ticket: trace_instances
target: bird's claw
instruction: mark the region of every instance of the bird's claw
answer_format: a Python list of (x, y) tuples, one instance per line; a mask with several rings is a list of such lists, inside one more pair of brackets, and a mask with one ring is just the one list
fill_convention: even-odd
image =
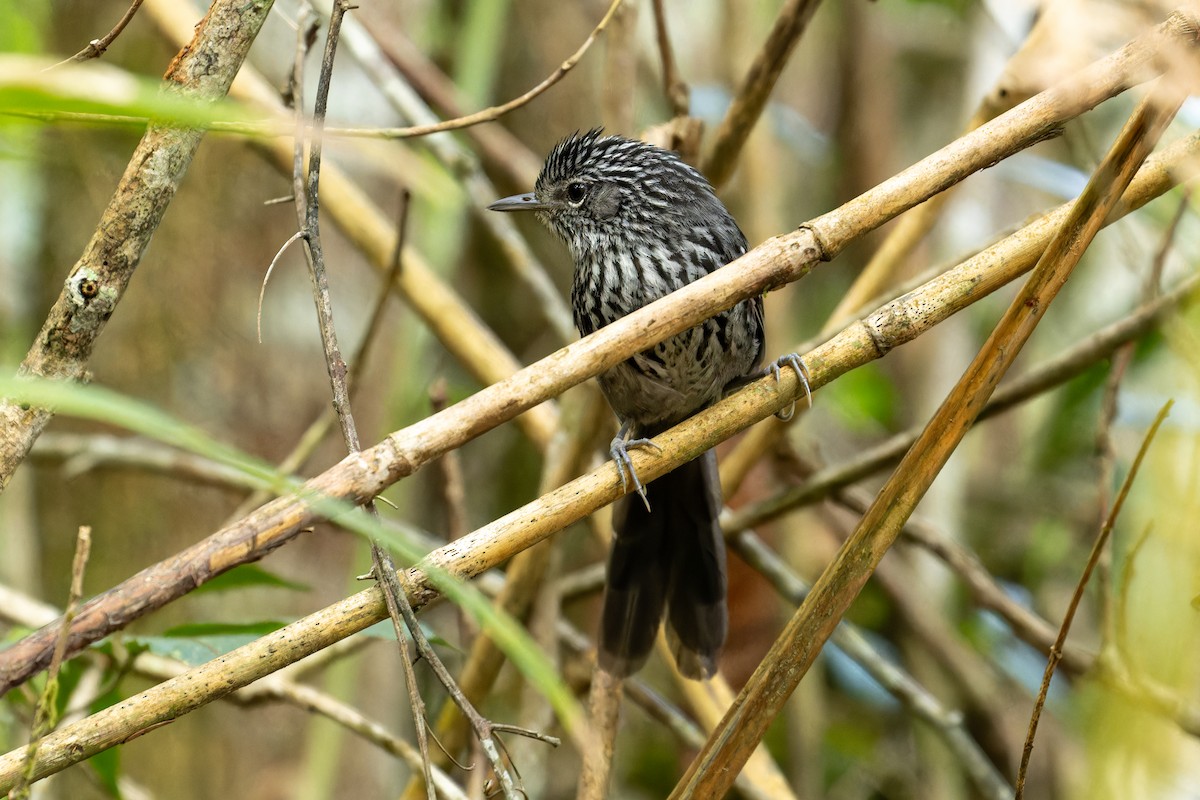
[(648, 512), (650, 508), (645, 488), (638, 476), (628, 452), (629, 448), (640, 447), (648, 447), (660, 452), (662, 448), (648, 438), (638, 438), (626, 440), (620, 434), (610, 443), (610, 454), (616, 464), (623, 492), (627, 492), (631, 481), (635, 492), (640, 496)]
[[(804, 391), (808, 406), (812, 408), (812, 398), (809, 380), (810, 375), (806, 366), (800, 356), (796, 353), (789, 353), (781, 357), (774, 362), (769, 367), (777, 383), (781, 380), (781, 368), (785, 366), (793, 369), (796, 373)], [(796, 402), (794, 399), (786, 409), (781, 409), (775, 416), (782, 421), (789, 421), (794, 415)]]

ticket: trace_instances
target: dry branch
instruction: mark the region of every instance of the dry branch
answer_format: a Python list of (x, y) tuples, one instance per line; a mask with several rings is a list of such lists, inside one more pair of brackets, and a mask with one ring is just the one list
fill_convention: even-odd
[(828, 566), (743, 689), (739, 697), (673, 792), (672, 798), (722, 796), (788, 698), (900, 532), (903, 525), (967, 431), (1043, 315), (1183, 101), (1180, 91), (1159, 86), (1137, 109), (1039, 261), (1037, 266), (969, 367), (885, 485), (833, 562)]
[[(359, 504), (436, 458), (641, 351), (745, 299), (795, 280), (860, 236), (961, 179), (1045, 137), (1071, 116), (1082, 112), (1124, 86), (1147, 67), (1151, 53), (1126, 49), (1084, 71), (1100, 85), (1074, 81), (1035, 97), (949, 145), (863, 195), (788, 234), (770, 239), (733, 263), (555, 353), (435, 415), (390, 435), (382, 443), (349, 457), (305, 484), (304, 492)], [(296, 497), (282, 497), (162, 563), (150, 567), (85, 604), (72, 628), (71, 653), (173, 600), (234, 565), (261, 558), (319, 517), (311, 503)], [(641, 452), (634, 457), (639, 474), (651, 480), (787, 404), (798, 394), (795, 376), (785, 371), (780, 381), (763, 380), (728, 400), (744, 403), (740, 413), (708, 422), (713, 408), (686, 426), (694, 435), (664, 434), (663, 443), (686, 442), (686, 446), (654, 459)], [(940, 301), (916, 294), (908, 298), (919, 314), (907, 319), (880, 319), (873, 329), (852, 326), (835, 346), (821, 346), (806, 356), (815, 387), (913, 337), (939, 320)], [(552, 514), (539, 513), (525, 534), (504, 547), (473, 536), (496, 536), (505, 517), (458, 544), (480, 548), (474, 573), (493, 564), (494, 553), (513, 554), (619, 496), (619, 483), (608, 469), (593, 474), (585, 498), (576, 497)], [(47, 664), (52, 634), (43, 629), (0, 653), (0, 690), (7, 690)], [(1175, 16), (1159, 33), (1169, 38), (1190, 37), (1194, 29)], [(331, 184), (327, 173), (323, 190), (327, 203)], [(968, 305), (970, 293), (959, 300)]]
[[(1184, 50), (1178, 45), (1195, 43), (1198, 28), (1194, 17), (1177, 12), (1162, 24), (1132, 40), (1118, 51), (1088, 67), (1004, 114), (1001, 118), (1025, 108), (1036, 114), (1029, 102), (1041, 98), (1044, 103), (1051, 104), (1097, 92), (1119, 93), (1124, 88), (1165, 68)], [(721, 467), (722, 485), (727, 495), (735, 491), (750, 470), (772, 446), (786, 428), (785, 422), (769, 420), (753, 430), (723, 459)], [(932, 213), (944, 194), (938, 193), (932, 200), (904, 216), (886, 243), (899, 244), (900, 238), (915, 234), (922, 223), (919, 219)], [(836, 324), (836, 318), (856, 308), (844, 299), (831, 318), (831, 324)], [(972, 126), (962, 138), (968, 138), (993, 111), (989, 110), (972, 120)], [(864, 289), (859, 301), (864, 301), (871, 295)], [(992, 129), (990, 121), (983, 129)], [(869, 268), (873, 272), (882, 267)], [(888, 258), (899, 255), (893, 252)]]
[[(72, 268), (61, 293), (22, 364), (18, 374), (68, 380), (83, 379), (97, 339), (119, 303), (140, 260), (186, 172), (205, 132), (200, 129), (151, 124), (135, 151), (82, 256)], [(163, 76), (166, 89), (201, 102), (224, 98), (272, 5), (271, 0), (216, 0)], [(0, 400), (0, 492), (5, 487), (52, 415), (50, 411)]]
[[(100, 713), (48, 736), (42, 743), (37, 775), (49, 774), (167, 720), (173, 719), (377, 622), (386, 614), (377, 588), (368, 589)], [(429, 560), (452, 574), (468, 578), (500, 563), (616, 498), (620, 492), (618, 479), (607, 464), (429, 555)], [(767, 377), (659, 437), (661, 455), (635, 454), (636, 469), (647, 478), (654, 478), (785, 405), (800, 391), (794, 377), (785, 372), (779, 387)], [(397, 471), (412, 467), (395, 445), (398, 440), (446, 423), (438, 418), (456, 409), (457, 405), (334, 467), (308, 484), (308, 489), (351, 499), (364, 498), (396, 479)], [(280, 498), (209, 540), (203, 553), (221, 553), (216, 538), (227, 538), (243, 550), (253, 545), (278, 546), (281, 534), (308, 522), (314, 511), (294, 498)], [(596, 338), (609, 338), (606, 347), (637, 350), (635, 322), (657, 331), (656, 311), (671, 308), (668, 318), (684, 313), (692, 292), (685, 289), (551, 357), (551, 364), (567, 369), (569, 353), (581, 359), (604, 358), (589, 347)], [(856, 334), (854, 327), (806, 356), (814, 389), (880, 354), (867, 338)], [(422, 605), (434, 596), (419, 570), (411, 570), (406, 581), (413, 605)], [(932, 317), (910, 323), (893, 320), (896, 330), (882, 330), (896, 342), (903, 333), (912, 338), (933, 325)], [(692, 286), (707, 289), (709, 284), (729, 290), (734, 281), (720, 282), (730, 271), (723, 270)], [(170, 567), (191, 568), (186, 553), (157, 569), (163, 581), (171, 575)], [(18, 756), (0, 757), (0, 788), (6, 785)], [(521, 386), (530, 386), (536, 379), (535, 367), (520, 374)], [(114, 614), (124, 609), (118, 586), (112, 597)], [(225, 568), (230, 556), (223, 556), (217, 567)], [(29, 669), (18, 662), (4, 668)], [(756, 265), (756, 257), (742, 260)]]
[(1045, 704), (1056, 667), (1061, 660), (1067, 637), (1090, 576), (1097, 566), (1122, 508), (1146, 454), (1161, 425), (1166, 419), (1173, 402), (1169, 400), (1161, 409), (1147, 432), (1123, 482), (1120, 490), (1098, 532), (1084, 569), (1072, 595), (1050, 652), (1037, 698), (1031, 716), (1017, 777), (1015, 800), (1023, 800), (1029, 763), (1041, 714)]
[[(739, 261), (736, 269), (722, 270), (452, 408), (391, 437), (384, 443), (346, 460), (309, 484), (311, 489), (361, 502), (434, 456), (607, 366), (732, 304), (806, 272), (820, 252), (815, 237), (834, 252), (848, 240), (941, 186), (1045, 133), (1045, 117), (1019, 124), (1004, 116), (986, 134), (957, 144), (870, 194), (877, 202), (856, 201), (790, 235), (772, 240)], [(203, 704), (376, 621), (383, 614), (377, 591), (368, 590), (73, 726), (46, 738), (37, 774), (48, 773)], [(615, 476), (608, 467), (591, 473), (434, 554), (433, 560), (466, 577), (501, 561), (614, 498), (618, 492)], [(786, 405), (799, 389), (786, 373), (779, 386), (766, 379), (662, 436), (663, 456), (637, 455), (638, 468), (647, 477), (657, 476), (749, 423)], [(240, 557), (259, 557), (314, 517), (314, 510), (293, 497), (274, 502), (217, 535), (243, 551)], [(853, 333), (809, 355), (814, 387), (879, 354), (871, 339), (855, 341)], [(202, 546), (203, 568), (213, 575), (235, 562), (214, 538)], [(170, 579), (174, 570), (159, 568), (157, 590), (182, 591)], [(172, 561), (188, 581), (200, 562), (181, 557)], [(430, 597), (416, 573), (410, 575), (414, 603)], [(934, 323), (926, 319), (900, 327), (913, 336)], [(151, 609), (160, 598), (139, 598), (134, 612)], [(0, 775), (8, 781), (10, 759), (0, 759)], [(119, 600), (117, 612), (129, 598), (116, 593), (109, 600)], [(1010, 139), (1015, 129), (1026, 138)]]
[[(483, 324), (461, 296), (427, 264), (411, 245), (403, 249), (395, 288), (448, 350), (481, 384), (495, 383), (513, 375), (521, 366), (492, 330)], [(382, 275), (392, 272), (396, 235), (394, 221), (369, 199), (368, 195), (332, 163), (322, 166), (321, 208), (348, 239)], [(292, 120), (291, 114), (265, 79), (253, 69), (244, 68), (231, 90), (231, 96), (271, 112), (281, 120)], [(145, 9), (170, 38), (184, 41), (190, 34), (190, 4), (184, 0), (159, 0)], [(556, 426), (557, 413), (550, 403), (521, 414), (516, 423), (536, 444), (548, 441)], [(283, 175), (292, 175), (292, 145), (285, 139), (255, 142)]]
[[(930, 321), (939, 322), (1031, 269), (1070, 209), (1068, 202), (992, 246), (852, 323), (835, 338), (853, 336), (885, 353), (910, 340), (906, 321), (915, 321), (921, 331)], [(1192, 277), (1171, 291), (1169, 295), (1146, 305), (1039, 369), (1014, 381), (998, 392), (980, 417), (999, 413), (1058, 382), (1065, 381), (1112, 351), (1117, 344), (1134, 339), (1195, 293), (1198, 280)], [(828, 495), (834, 489), (851, 484), (898, 460), (917, 438), (919, 428), (896, 435), (858, 454), (852, 462), (824, 468), (804, 483), (728, 514), (722, 521), (727, 534), (761, 524)], [(1183, 180), (1190, 180), (1200, 168), (1200, 135), (1195, 134), (1168, 147), (1145, 164), (1108, 220), (1110, 224), (1155, 199)], [(738, 446), (738, 452), (751, 441), (749, 434)], [(725, 486), (726, 495), (734, 488)]]
[(789, 0), (779, 12), (772, 30), (750, 68), (715, 134), (715, 141), (704, 163), (704, 172), (714, 186), (721, 187), (733, 172), (742, 148), (763, 110), (770, 95), (792, 52), (820, 3), (820, 0)]

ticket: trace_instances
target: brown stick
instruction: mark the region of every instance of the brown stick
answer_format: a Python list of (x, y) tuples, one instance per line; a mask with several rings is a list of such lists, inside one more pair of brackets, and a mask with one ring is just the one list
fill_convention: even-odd
[[(177, 189), (203, 136), (203, 130), (151, 124), (139, 143), (91, 239), (71, 273), (20, 368), (19, 375), (78, 380), (84, 375), (97, 340), (114, 311)], [(178, 53), (164, 76), (164, 87), (196, 100), (212, 100), (225, 96), (273, 2), (246, 3), (241, 0), (216, 0), (196, 29), (191, 43)], [(0, 400), (0, 489), (1, 493), (53, 414), (48, 410)]]
[(1038, 695), (1033, 708), (1017, 777), (1015, 800), (1022, 800), (1036, 732), (1054, 673), (1060, 660), (1071, 625), (1089, 579), (1095, 569), (1144, 458), (1161, 424), (1165, 421), (1173, 402), (1168, 400), (1159, 412), (1143, 440), (1117, 497), (1097, 534), (1083, 572), (1075, 588), (1049, 656)]
[(712, 148), (704, 163), (704, 172), (714, 187), (721, 187), (733, 173), (741, 150), (758, 119), (791, 53), (821, 0), (788, 0), (779, 13), (768, 37), (747, 73), (731, 105), (717, 130)]
[(84, 61), (102, 56), (134, 17), (144, 0), (132, 0), (131, 4), (122, 17), (112, 29), (101, 38), (92, 40), (82, 49), (61, 63), (67, 63), (73, 61), (79, 62)]
[[(771, 239), (729, 265), (555, 353), (443, 411), (389, 436), (385, 441), (348, 458), (304, 484), (304, 495), (280, 498), (164, 562), (148, 568), (84, 605), (72, 630), (71, 653), (171, 601), (235, 565), (263, 557), (319, 517), (309, 494), (360, 504), (432, 460), (617, 363), (742, 301), (797, 279), (845, 247), (847, 243), (966, 176), (1046, 136), (1063, 121), (1101, 101), (1147, 67), (1157, 40), (1149, 40), (1139, 49), (1097, 63), (1080, 80), (1034, 98), (855, 199), (788, 234)], [(653, 479), (741, 429), (763, 408), (763, 417), (787, 405), (801, 389), (793, 374), (785, 370), (780, 381), (763, 380), (739, 394), (744, 417), (705, 413), (675, 431), (693, 431), (691, 438), (674, 432), (663, 435), (663, 442), (681, 442), (686, 446), (654, 458), (640, 451), (633, 459), (640, 475)], [(928, 328), (919, 318), (881, 321), (878, 330), (851, 330), (834, 346), (821, 348), (805, 358), (816, 386)], [(587, 477), (593, 487), (605, 485), (604, 495), (570, 496), (513, 540), (505, 558), (549, 534), (556, 520), (587, 513), (619, 495), (616, 473), (610, 468)], [(0, 693), (46, 666), (53, 634), (44, 629), (0, 652)], [(1183, 17), (1175, 17), (1158, 32), (1169, 40), (1191, 36), (1193, 29)], [(474, 542), (489, 558), (503, 549)], [(926, 298), (925, 313), (936, 311), (939, 301)], [(496, 536), (492, 525), (476, 534)]]
[(1140, 166), (1182, 102), (1180, 93), (1172, 91), (1170, 101), (1160, 103), (1153, 97), (1143, 101), (1077, 201), (1068, 219), (988, 340), (886, 484), (845, 545), (824, 572), (739, 695), (735, 703), (670, 797), (721, 797), (815, 659), (817, 654), (902, 529), (904, 523), (950, 456), (1025, 343)]
[[(1197, 31), (1194, 21), (1180, 13), (1176, 13), (1161, 25), (1133, 40), (1108, 57), (1091, 65), (1037, 96), (1045, 103), (1061, 102), (1072, 96), (1115, 89), (1117, 84), (1144, 79), (1148, 61), (1156, 58), (1159, 53), (1174, 53), (1174, 41), (1194, 42)], [(733, 493), (752, 468), (772, 446), (786, 428), (786, 424), (778, 420), (769, 420), (751, 431), (721, 462), (722, 485), (727, 497)], [(896, 243), (922, 225), (920, 218), (932, 212), (924, 206), (936, 205), (944, 195), (938, 194), (920, 208), (915, 209), (900, 220), (888, 242)], [(980, 125), (992, 112), (988, 110), (972, 121), (973, 126), (969, 131), (992, 127), (991, 122)], [(854, 308), (844, 300), (834, 314), (834, 318)], [(865, 289), (858, 297), (863, 302), (872, 295)], [(1033, 107), (1026, 102), (1018, 106), (1034, 114)], [(867, 278), (868, 283), (878, 288), (873, 279)], [(861, 288), (863, 281), (856, 281), (855, 286)], [(867, 267), (873, 274), (876, 267)], [(833, 325), (826, 325), (826, 333)]]

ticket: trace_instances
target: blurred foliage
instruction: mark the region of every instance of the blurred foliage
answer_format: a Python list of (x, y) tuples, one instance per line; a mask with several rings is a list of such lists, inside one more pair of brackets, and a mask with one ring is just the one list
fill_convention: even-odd
[(849, 373), (829, 387), (829, 391), (824, 393), (827, 401), (831, 404), (838, 418), (838, 422), (848, 430), (858, 432), (879, 427), (892, 430), (898, 421), (896, 417), (899, 399), (896, 393), (896, 387), (874, 362)]
[[(1098, 412), (1110, 365), (1101, 363), (1039, 398), (976, 426), (918, 511), (945, 537), (974, 552), (1010, 598), (1057, 626), (1111, 494), (1156, 410), (1168, 396), (1178, 400), (1114, 534), (1112, 562), (1087, 593), (1069, 644), (1115, 653), (1194, 704), (1200, 679), (1196, 610), (1200, 341), (1194, 305), (1140, 341), (1119, 393), (1111, 470), (1096, 452)], [(93, 357), (86, 418), (63, 412), (50, 432), (140, 431), (239, 466), (278, 490), (284, 478), (271, 470), (330, 401), (304, 262), (294, 247), (280, 262), (265, 295), (262, 344), (255, 339), (257, 293), (267, 264), (296, 228), (291, 204), (266, 205), (292, 188), (248, 138), (209, 133)], [(1164, 14), (1158, 5), (1117, 0), (844, 2), (823, 2), (786, 68), (723, 196), (752, 243), (797, 227), (955, 138), (1003, 73), (1014, 86), (1042, 85), (1113, 49)], [(0, 363), (20, 360), (90, 235), (136, 143), (137, 127), (36, 121), (3, 113), (84, 111), (208, 121), (254, 116), (235, 104), (184, 106), (155, 88), (177, 50), (148, 3), (98, 64), (39, 73), (105, 33), (129, 6), (127, 0), (0, 1)], [(397, 796), (409, 775), (394, 757), (297, 708), (232, 709), (217, 703), (44, 782), (46, 797), (116, 797), (118, 778), (155, 797), (307, 798)], [(0, 584), (59, 607), (65, 602), (75, 529), (91, 524), (95, 541), (85, 589), (97, 594), (219, 529), (246, 493), (168, 473), (34, 453), (0, 499)], [(913, 547), (900, 545), (850, 613), (887, 660), (902, 665), (952, 713), (961, 713), (990, 760), (1011, 782), (1044, 660), (996, 615), (977, 608), (958, 577)], [(59, 712), (105, 707), (143, 689), (146, 679), (126, 671), (130, 656), (148, 650), (196, 663), (357, 591), (370, 562), (360, 539), (323, 523), (257, 565), (238, 568), (63, 665)], [(823, 658), (769, 732), (768, 748), (799, 796), (850, 798), (975, 798), (953, 755), (841, 653)], [(446, 166), (428, 141), (383, 142), (329, 137), (324, 155), (394, 219), (402, 184), (414, 192), (407, 240), (523, 364), (560, 346), (472, 203), (462, 166)], [(519, 95), (551, 73), (584, 40), (608, 4), (597, 0), (404, 0), (360, 4), (351, 16), (384, 45), (408, 42), (454, 86), (455, 100), (466, 112)], [(1059, 677), (1034, 753), (1033, 798), (1195, 797), (1200, 790), (1200, 747), (1170, 719), (1136, 706), (1096, 679)], [(931, 415), (1011, 299), (1011, 287), (818, 392), (788, 441), (831, 465)], [(973, 252), (1033, 214), (1074, 195), (1124, 120), (1132, 101), (1123, 97), (1068, 125), (1064, 135), (966, 181), (897, 280), (903, 281)], [(631, 0), (635, 74), (610, 75), (613, 42), (603, 37), (560, 85), (481, 131), (509, 131), (509, 159), (539, 159), (564, 133), (601, 124), (631, 136), (667, 116), (650, 2)], [(1017, 371), (1030, 370), (1135, 307), (1182, 195), (1178, 190), (1101, 235), (1021, 356)], [(773, 0), (665, 0), (668, 28), (680, 76), (710, 137), (783, 3)], [(364, 445), (431, 413), (430, 386), (443, 377), (452, 403), (481, 386), (409, 309), (393, 301), (354, 397)], [(543, 466), (540, 451), (509, 424), (461, 449), (467, 525), (472, 529), (536, 496)], [(817, 333), (887, 230), (767, 298), (768, 350), (779, 354)], [(412, 740), (408, 707), (393, 643), (374, 642), (305, 679)], [(693, 754), (639, 708), (623, 711), (613, 797), (663, 797)], [(354, 353), (380, 278), (332, 223), (322, 228), (343, 352)], [(832, 502), (791, 514), (757, 531), (812, 580), (855, 520)], [(764, 653), (790, 610), (748, 568), (733, 577), (732, 626), (744, 651), (726, 653), (731, 681), (745, 679), (745, 654)], [(408, 125), (342, 43), (331, 98), (330, 126)], [(389, 490), (385, 519), (436, 538), (448, 531), (441, 469), (433, 464)], [(552, 753), (512, 745), (532, 798), (573, 797), (579, 758), (568, 745)], [(284, 86), (293, 58), (295, 1), (280, 0), (250, 59), (276, 89)], [(482, 709), (495, 720), (538, 719), (534, 726), (561, 734), (523, 680), (506, 670)], [(475, 632), (450, 603), (423, 612), (422, 622), (453, 670), (461, 669)], [(0, 746), (22, 746), (41, 677), (0, 701)], [(569, 257), (534, 220), (517, 220), (518, 230), (564, 294), (571, 284)], [(1190, 209), (1166, 252), (1165, 286), (1195, 272), (1200, 234)], [(526, 190), (471, 131), (442, 135), (479, 162), (499, 195)], [(555, 538), (561, 575), (596, 561), (601, 550), (580, 524)], [(752, 474), (732, 503), (762, 499), (795, 480), (767, 465)], [(1017, 67), (1004, 65), (1025, 40), (1036, 15), (1060, 21)], [(297, 470), (304, 477), (323, 471), (345, 452), (332, 435)], [(566, 616), (591, 634), (597, 605), (591, 598), (570, 604)], [(642, 676), (671, 700), (684, 702), (659, 664)], [(9, 643), (42, 621), (19, 624), (0, 613), (0, 642)], [(1189, 104), (1168, 139), (1196, 126), (1200, 110)], [(432, 715), (443, 695), (421, 672)], [(616, 99), (603, 88), (619, 78), (633, 89)], [(318, 61), (310, 55), (307, 108)], [(389, 622), (365, 636), (391, 639)]]
[[(5, 113), (4, 122), (11, 124), (11, 116), (56, 119), (84, 114), (93, 124), (125, 124), (134, 127), (145, 127), (139, 120), (150, 119), (160, 123), (199, 127), (209, 126), (215, 122), (245, 123), (251, 120), (232, 102), (198, 102), (174, 93), (161, 91), (161, 81), (137, 77), (95, 62), (87, 64), (57, 64), (50, 60), (0, 55), (0, 109)], [(105, 117), (131, 117), (135, 119), (122, 121)]]
[(255, 564), (243, 564), (217, 576), (193, 591), (197, 594), (255, 587), (283, 588), (297, 591), (308, 591), (311, 587), (305, 584), (283, 578)]
[(0, 27), (0, 52), (27, 53), (34, 53), (42, 51), (44, 46), (42, 34), (50, 20), (51, 10), (49, 4), (31, 4), (16, 0), (0, 0), (0, 20), (4, 20), (4, 25)]

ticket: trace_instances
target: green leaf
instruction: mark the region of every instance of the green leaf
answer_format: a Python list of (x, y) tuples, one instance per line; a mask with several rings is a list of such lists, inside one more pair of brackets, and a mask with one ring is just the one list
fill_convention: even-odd
[(261, 634), (255, 633), (186, 637), (164, 636), (137, 637), (137, 642), (151, 652), (157, 655), (178, 660), (190, 666), (198, 666), (247, 644), (259, 638)]
[[(410, 565), (419, 561), (427, 554), (421, 543), (379, 523), (349, 503), (307, 491), (299, 480), (276, 471), (272, 466), (219, 441), (197, 427), (179, 421), (156, 408), (95, 385), (85, 385), (41, 379), (0, 377), (0, 395), (12, 402), (53, 409), (57, 413), (106, 422), (211, 459), (242, 472), (255, 484), (281, 495), (297, 495), (319, 515), (369, 539), (377, 540)], [(483, 633), (491, 638), (531, 685), (545, 696), (568, 731), (578, 729), (584, 715), (577, 699), (531, 636), (510, 615), (498, 610), (477, 588), (427, 561), (421, 566), (431, 585), (474, 618)], [(181, 645), (190, 640), (162, 638), (177, 649), (173, 656), (190, 663), (201, 663), (255, 638), (232, 636), (204, 642), (210, 649), (202, 659), (195, 648), (185, 653)], [(143, 638), (154, 649), (163, 643)]]
[(166, 631), (160, 636), (130, 637), (126, 642), (161, 656), (178, 660), (192, 666), (202, 664), (251, 642), (288, 624), (280, 621), (257, 621), (249, 623), (195, 623), (176, 626)]
[[(109, 796), (119, 798), (121, 797), (118, 781), (120, 774), (120, 748), (108, 748), (89, 758), (87, 762), (94, 770), (101, 786)], [(125, 697), (118, 689), (119, 685), (118, 681), (112, 681), (105, 693), (95, 698), (90, 707), (90, 713), (96, 713), (121, 701)], [(145, 649), (140, 647), (129, 649), (130, 654)]]
[(826, 396), (826, 405), (833, 409), (848, 430), (859, 431), (873, 427), (866, 423), (875, 422), (889, 430), (894, 427), (898, 397), (894, 386), (876, 363), (872, 362), (852, 370), (821, 390)]
[(46, 3), (30, 3), (25, 0), (0, 0), (0, 19), (3, 23), (0, 27), (0, 52), (35, 52), (43, 48), (43, 33), (47, 29), (50, 16), (50, 5)]
[(256, 564), (242, 564), (210, 580), (194, 590), (195, 594), (210, 592), (221, 592), (240, 589), (260, 587), (286, 589), (296, 591), (307, 591), (312, 587), (280, 577)]
[(211, 622), (191, 623), (172, 627), (163, 633), (162, 637), (179, 638), (208, 638), (216, 636), (235, 635), (249, 635), (253, 637), (261, 636), (275, 631), (285, 626), (286, 622), (268, 620), (245, 623), (229, 623)]
[(164, 90), (163, 81), (138, 76), (108, 64), (95, 61), (60, 64), (45, 58), (9, 54), (0, 56), (0, 113), (51, 119), (84, 115), (88, 121), (122, 125), (144, 125), (147, 120), (206, 129), (219, 122), (246, 123), (254, 120), (240, 105), (227, 99), (213, 100), (193, 98), (177, 92)]
[(120, 760), (121, 748), (111, 747), (100, 751), (85, 762), (92, 767), (101, 787), (110, 797), (121, 798), (121, 794), (118, 783), (120, 771)]

